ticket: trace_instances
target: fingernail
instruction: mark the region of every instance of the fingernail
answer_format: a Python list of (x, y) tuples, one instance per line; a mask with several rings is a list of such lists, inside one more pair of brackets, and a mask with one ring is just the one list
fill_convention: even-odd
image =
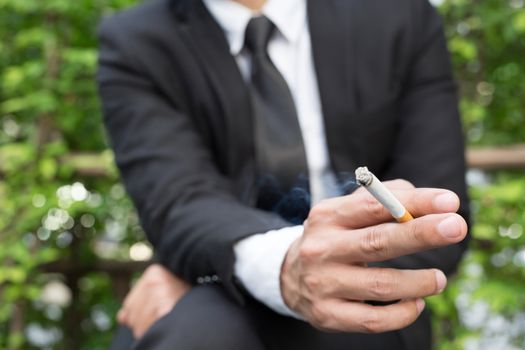
[(448, 212), (456, 211), (458, 207), (458, 200), (457, 196), (452, 193), (448, 192), (441, 194), (434, 198), (434, 207), (439, 210), (442, 211), (450, 211)]
[(437, 227), (438, 232), (443, 236), (447, 238), (456, 238), (461, 235), (462, 226), (458, 218), (454, 216), (450, 216), (439, 223)]
[(417, 309), (420, 314), (423, 310), (425, 306), (425, 301), (422, 299), (417, 299), (416, 302)]
[(447, 279), (443, 272), (439, 270), (435, 270), (435, 274), (437, 289), (437, 293), (441, 293), (445, 288), (447, 284)]

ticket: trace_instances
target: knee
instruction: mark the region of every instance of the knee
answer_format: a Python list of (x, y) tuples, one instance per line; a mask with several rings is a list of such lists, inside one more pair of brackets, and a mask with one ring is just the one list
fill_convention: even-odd
[(170, 313), (153, 325), (149, 331), (139, 340), (135, 348), (137, 350), (154, 350), (177, 349), (207, 350), (212, 349), (217, 350), (248, 349), (263, 350), (256, 332), (250, 320), (250, 316), (246, 310), (232, 301), (219, 286), (203, 286), (192, 289), (176, 306)]

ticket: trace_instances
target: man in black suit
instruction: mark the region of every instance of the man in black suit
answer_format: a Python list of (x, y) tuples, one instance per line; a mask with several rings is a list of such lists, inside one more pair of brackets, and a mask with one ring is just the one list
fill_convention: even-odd
[[(365, 349), (421, 349), (430, 347), (429, 318), (421, 298), (443, 291), (447, 275), (453, 272), (466, 246), (467, 197), (464, 180), (464, 155), (455, 88), (439, 16), (426, 0), (154, 0), (105, 20), (100, 29), (100, 67), (98, 77), (106, 124), (124, 182), (135, 203), (144, 228), (162, 264), (187, 283), (199, 285), (190, 289), (171, 311), (144, 334), (135, 345), (139, 349), (346, 349), (350, 347)], [(392, 224), (390, 215), (364, 191), (341, 197), (353, 189), (348, 175), (359, 165), (366, 165), (382, 179), (407, 179), (388, 183), (417, 219), (405, 224)]]

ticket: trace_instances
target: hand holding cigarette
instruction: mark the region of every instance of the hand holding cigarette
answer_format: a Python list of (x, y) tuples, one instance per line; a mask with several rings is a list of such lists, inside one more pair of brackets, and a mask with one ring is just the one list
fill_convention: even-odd
[[(367, 267), (368, 263), (378, 262), (460, 242), (468, 232), (464, 219), (455, 213), (459, 206), (459, 198), (453, 193), (444, 189), (415, 188), (406, 181), (398, 180), (384, 183), (385, 187), (407, 213), (411, 213), (415, 219), (400, 223), (392, 222), (392, 215), (402, 222), (400, 212), (392, 212), (363, 188), (350, 195), (327, 200), (313, 207), (305, 224), (303, 236), (293, 243), (287, 254), (281, 273), (281, 291), (284, 301), (289, 307), (302, 315), (314, 326), (324, 330), (350, 332), (383, 332), (404, 328), (415, 321), (424, 308), (424, 297), (440, 293), (446, 287), (446, 276), (437, 269), (408, 270), (389, 268)], [(363, 301), (400, 301), (391, 305), (379, 306), (367, 304)]]

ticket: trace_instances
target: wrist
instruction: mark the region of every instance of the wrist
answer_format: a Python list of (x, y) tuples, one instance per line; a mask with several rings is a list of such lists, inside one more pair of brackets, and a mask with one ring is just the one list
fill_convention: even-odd
[(299, 308), (299, 279), (297, 275), (295, 265), (298, 260), (300, 243), (301, 238), (297, 238), (290, 246), (286, 254), (281, 268), (280, 277), (280, 288), (283, 301), (288, 308), (296, 312), (299, 312), (298, 308)]
[(280, 285), (280, 281), (282, 266), (285, 258), (293, 242), (303, 234), (303, 226), (298, 225), (248, 237), (238, 242), (234, 247), (235, 256), (234, 273), (248, 293), (250, 293), (255, 299), (264, 304), (274, 311), (280, 314), (297, 318), (301, 318), (297, 314), (287, 307), (283, 300)]

